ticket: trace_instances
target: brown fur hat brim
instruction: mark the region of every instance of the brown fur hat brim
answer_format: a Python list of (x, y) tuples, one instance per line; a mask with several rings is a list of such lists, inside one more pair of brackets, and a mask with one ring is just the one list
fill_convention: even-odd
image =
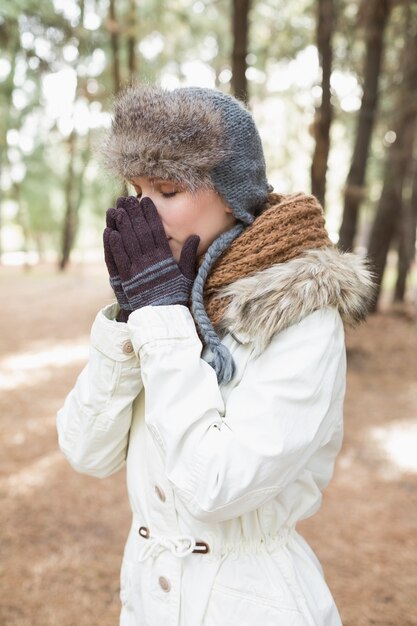
[(221, 111), (209, 100), (205, 101), (185, 89), (168, 91), (156, 86), (140, 84), (129, 87), (118, 95), (115, 102), (114, 113), (111, 130), (102, 147), (102, 152), (105, 164), (110, 171), (127, 181), (142, 176), (177, 181), (193, 192), (202, 187), (213, 187), (209, 172), (229, 155), (224, 144)]

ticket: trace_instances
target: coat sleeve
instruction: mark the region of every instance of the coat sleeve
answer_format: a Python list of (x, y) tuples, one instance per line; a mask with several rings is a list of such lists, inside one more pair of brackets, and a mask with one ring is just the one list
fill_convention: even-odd
[(110, 318), (117, 314), (117, 304), (106, 307), (97, 314), (91, 330), (89, 360), (77, 379), (75, 385), (66, 398), (63, 407), (58, 411), (56, 419), (59, 447), (73, 468), (79, 472), (102, 478), (113, 474), (124, 466), (126, 457), (133, 402), (143, 388), (139, 363), (138, 359), (133, 350), (126, 324), (117, 322)]
[(134, 347), (140, 355), (146, 396), (146, 423), (158, 446), (164, 461), (166, 474), (178, 496), (192, 515), (202, 521), (225, 521), (257, 508), (280, 492), (300, 475), (316, 451), (327, 443), (342, 421), (346, 359), (343, 324), (337, 309), (327, 308), (314, 312), (295, 325), (277, 334), (263, 353), (258, 358), (250, 358), (240, 381), (233, 389), (224, 405), (214, 370), (201, 356), (201, 346), (191, 314), (185, 306), (144, 307), (132, 313), (128, 322)]

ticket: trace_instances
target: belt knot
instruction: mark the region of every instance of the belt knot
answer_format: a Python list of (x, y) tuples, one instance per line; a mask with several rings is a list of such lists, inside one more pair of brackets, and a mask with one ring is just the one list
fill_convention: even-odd
[(138, 531), (139, 535), (147, 540), (140, 549), (138, 559), (141, 562), (150, 556), (156, 557), (165, 550), (169, 550), (176, 557), (183, 558), (194, 552), (203, 554), (209, 552), (209, 546), (204, 542), (196, 542), (192, 536), (188, 535), (173, 538), (162, 535), (150, 535), (149, 528), (141, 526)]

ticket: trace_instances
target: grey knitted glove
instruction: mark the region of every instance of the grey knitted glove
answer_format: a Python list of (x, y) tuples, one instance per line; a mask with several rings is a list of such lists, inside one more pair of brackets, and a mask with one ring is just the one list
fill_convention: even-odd
[(200, 236), (192, 235), (185, 241), (178, 264), (173, 257), (164, 228), (154, 204), (150, 198), (143, 198), (140, 203), (135, 197), (131, 196), (113, 212), (117, 230), (111, 230), (108, 236), (110, 248), (121, 282), (121, 286), (128, 303), (133, 310), (146, 306), (180, 304), (188, 306), (192, 286), (196, 273), (197, 250), (200, 240)]

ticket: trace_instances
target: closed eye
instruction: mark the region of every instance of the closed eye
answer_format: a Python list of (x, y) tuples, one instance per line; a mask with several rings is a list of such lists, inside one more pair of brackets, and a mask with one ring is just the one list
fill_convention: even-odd
[[(176, 191), (172, 192), (160, 192), (163, 197), (168, 198), (174, 197), (178, 192)], [(142, 194), (141, 193), (137, 193), (136, 196), (136, 198), (141, 198)]]

